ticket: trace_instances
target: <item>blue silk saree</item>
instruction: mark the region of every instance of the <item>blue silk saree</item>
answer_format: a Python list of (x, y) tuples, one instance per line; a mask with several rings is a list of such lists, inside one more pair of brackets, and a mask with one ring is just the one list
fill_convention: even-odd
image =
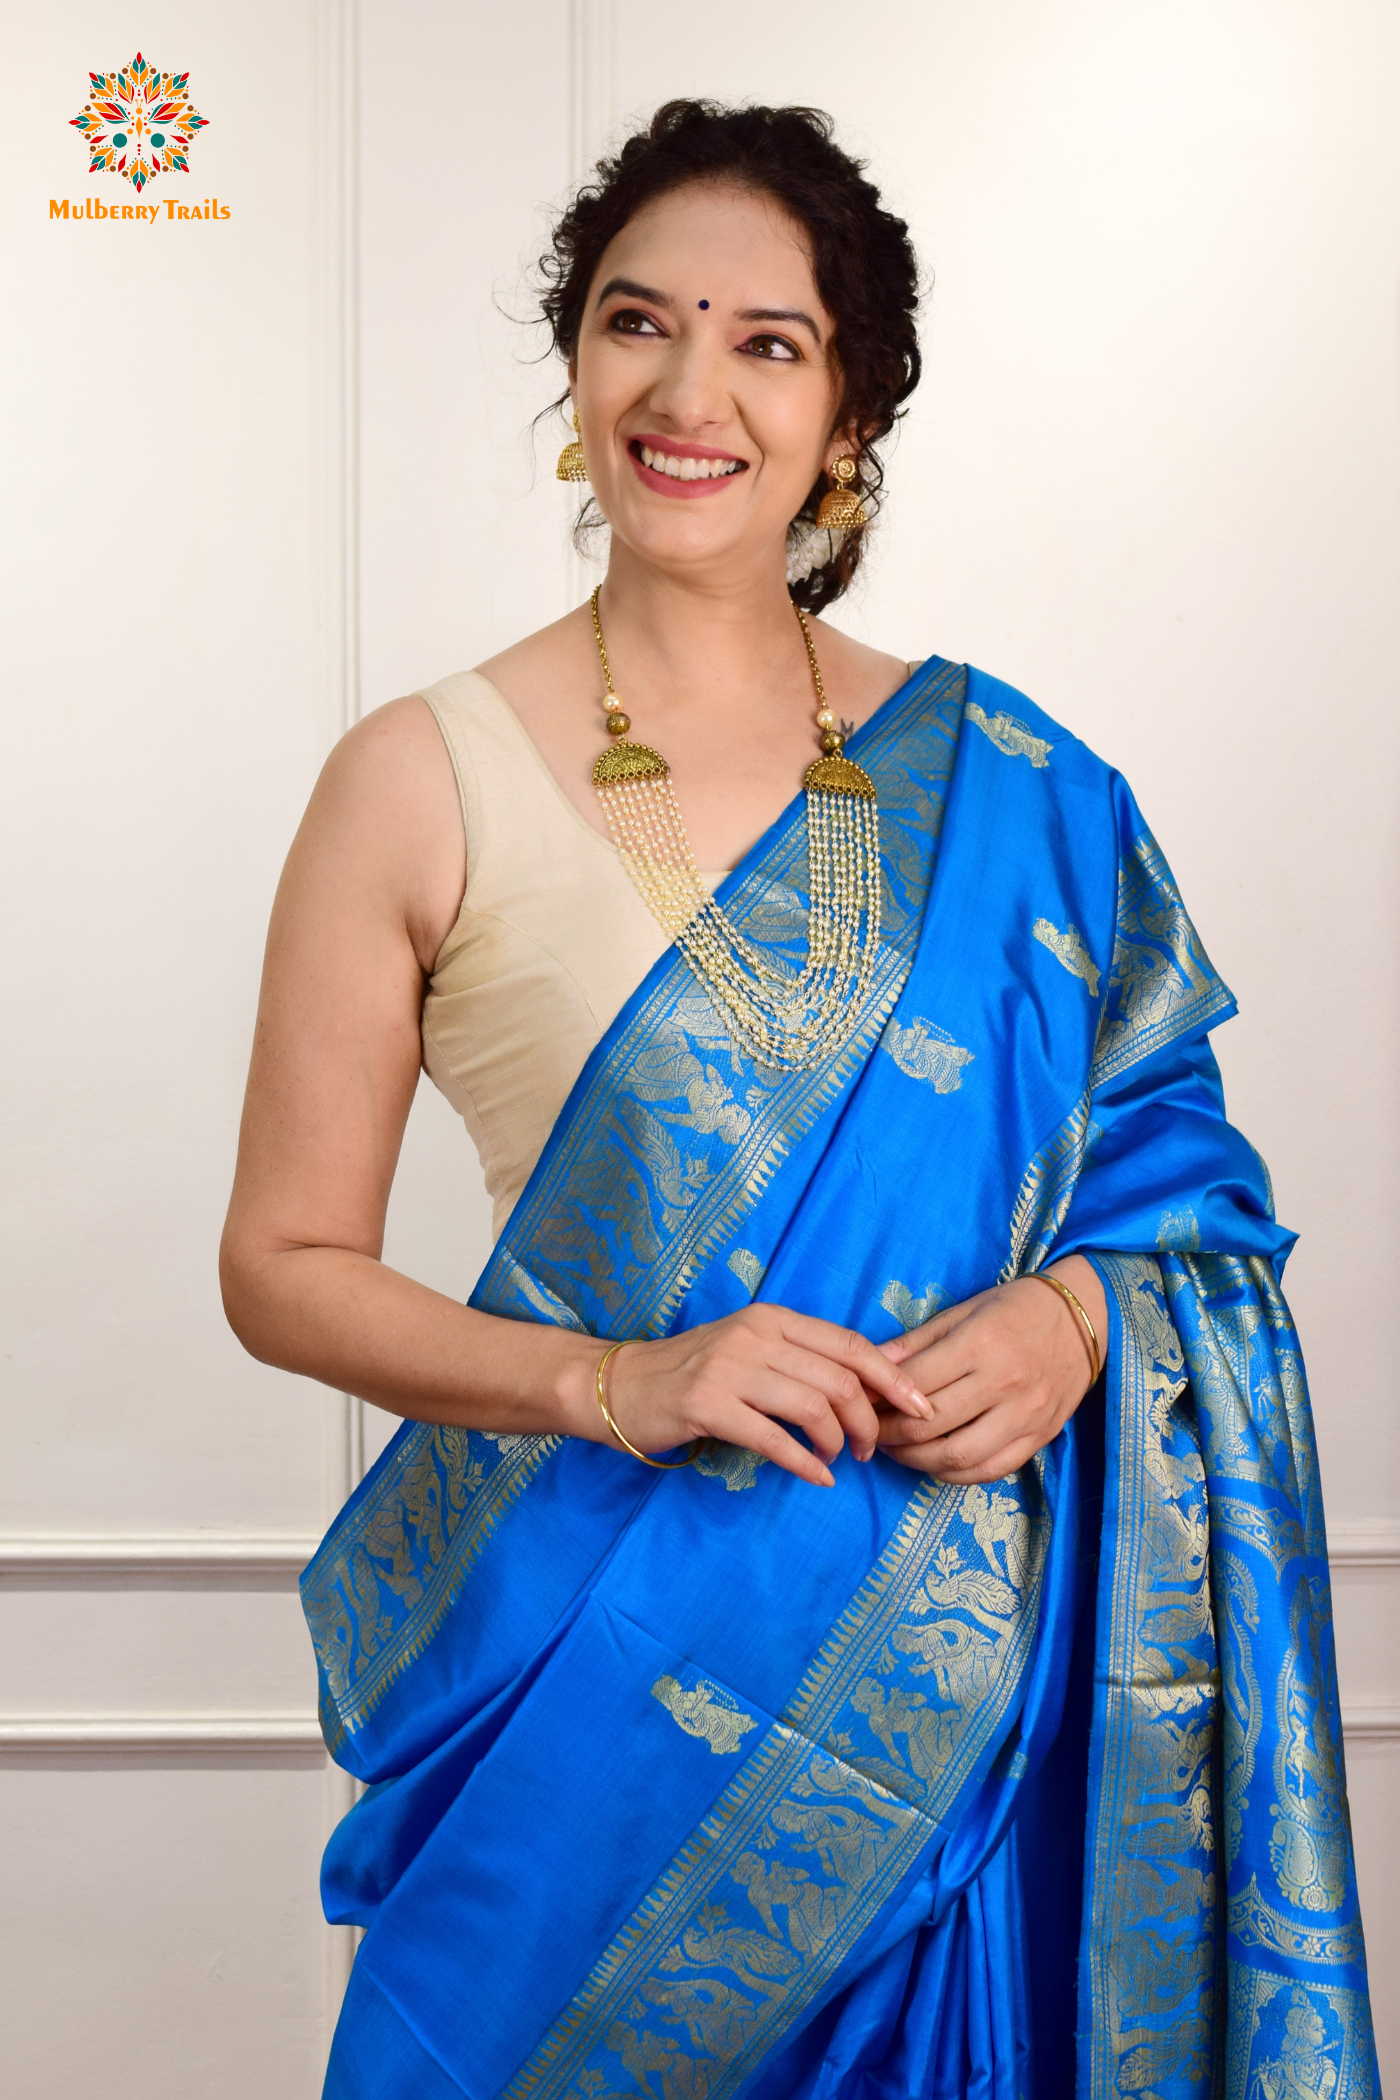
[[(1302, 1359), (1278, 1281), (1288, 1249), (1260, 1158), (1227, 1121), (1207, 1031), (1234, 1011), (1124, 781), (1022, 697), (984, 675), (931, 659), (850, 742), (879, 791), (885, 882), (880, 960), (857, 1034), (818, 1070), (784, 1073), (746, 1060), (676, 950), (663, 955), (589, 1059), (472, 1298), (485, 1312), (614, 1337), (662, 1336), (766, 1298), (886, 1337), (983, 1288), (1075, 1251), (1096, 1262), (1111, 1305), (1105, 1376), (1058, 1439), (1010, 1481), (961, 1489), (843, 1454), (830, 1492), (719, 1444), (684, 1471), (660, 1474), (601, 1444), (407, 1424), (354, 1495), (303, 1577), (328, 1745), (369, 1790), (331, 1839), (322, 1882), (328, 1917), (365, 1927), (326, 2078), (330, 2100), (825, 2100), (1117, 2100), (1367, 2100), (1378, 2091), (1344, 1785), (1322, 1512)], [(806, 815), (799, 799), (726, 882), (721, 898), (748, 936), (800, 963), (805, 935)]]

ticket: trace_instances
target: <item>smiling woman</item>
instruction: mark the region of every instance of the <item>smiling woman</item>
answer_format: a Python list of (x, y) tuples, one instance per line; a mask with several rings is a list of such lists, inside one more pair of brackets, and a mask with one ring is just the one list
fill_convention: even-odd
[[(881, 484), (878, 450), (920, 374), (908, 235), (817, 113), (667, 104), (561, 216), (544, 298), (580, 432), (560, 476), (586, 475), (612, 536), (606, 580), (589, 603), (480, 666), (378, 710), (333, 753), (292, 850), (276, 906), (223, 1268), (229, 1318), (256, 1355), (362, 1395), (406, 1420), (305, 1574), (328, 1744), (371, 1789), (331, 1840), (323, 1883), (329, 1916), (365, 1926), (327, 2077), (331, 2100), (867, 2095), (869, 2100), (1055, 2100), (1067, 2093), (1372, 2095), (1374, 2062), (1342, 1776), (1322, 1522), (1302, 1361), (1278, 1280), (1289, 1248), (1258, 1156), (1226, 1120), (1207, 1031), (1233, 1010), (1125, 782), (1025, 698), (971, 667), (866, 649), (814, 617), (853, 577)], [(381, 1264), (384, 1212), (420, 1059), (469, 1124), (496, 1204), (496, 1250), (465, 1308)]]
[[(918, 382), (921, 364), (915, 321), (918, 299), (917, 271), (903, 222), (885, 209), (858, 166), (831, 144), (829, 124), (805, 110), (730, 114), (723, 152), (696, 121), (697, 105), (677, 102), (659, 111), (648, 132), (627, 143), (602, 183), (583, 190), (557, 225), (546, 269), (545, 316), (576, 381), (576, 353), (608, 298), (638, 300), (636, 314), (614, 313), (614, 328), (680, 341), (690, 313), (711, 314), (736, 354), (839, 374), (839, 398), (832, 403), (832, 431), (848, 440), (855, 491), (874, 503), (883, 477), (878, 448)], [(731, 281), (738, 304), (696, 292), (701, 254), (685, 285), (657, 285), (630, 275), (601, 273), (603, 254), (655, 204), (699, 183), (728, 193), (732, 204), (759, 210), (798, 250), (770, 276), (739, 285), (731, 269), (713, 281)], [(790, 518), (788, 579), (798, 602), (813, 610), (849, 586), (864, 545), (858, 533), (818, 533), (813, 529), (828, 485), (826, 474), (816, 474)]]

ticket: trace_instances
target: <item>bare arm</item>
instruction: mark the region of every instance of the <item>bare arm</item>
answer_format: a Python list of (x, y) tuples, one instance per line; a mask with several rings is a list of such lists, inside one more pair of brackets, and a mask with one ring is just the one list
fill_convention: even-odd
[(233, 1195), (220, 1254), (227, 1317), (246, 1347), (259, 1359), (313, 1376), (414, 1420), (466, 1421), (471, 1394), (496, 1428), (552, 1429), (582, 1389), (579, 1340), (547, 1328), (522, 1330), (475, 1313), (380, 1263), (388, 1197), (420, 1065), (419, 1022), (425, 977), (459, 907), (465, 879), (465, 845), (450, 762), (426, 705), (410, 699), (381, 710), (348, 735), (327, 763), (286, 863), (271, 923)]
[[(345, 738), (329, 760), (290, 853), (273, 911), (234, 1190), (220, 1255), (225, 1307), (234, 1330), (253, 1356), (353, 1393), (407, 1419), (606, 1439), (593, 1387), (602, 1343), (564, 1330), (500, 1319), (469, 1309), (384, 1266), (380, 1259), (388, 1197), (420, 1065), (420, 1015), (425, 977), (461, 905), (466, 852), (451, 765), (426, 705), (414, 698), (381, 709)], [(918, 1414), (928, 1410), (909, 1377), (858, 1334), (773, 1307), (758, 1307), (690, 1334), (623, 1350), (609, 1379), (614, 1410), (633, 1441), (653, 1452), (708, 1433), (745, 1445), (821, 1485), (846, 1438), (867, 1457), (878, 1434), (871, 1394)], [(771, 1418), (791, 1420), (812, 1442), (810, 1452)]]

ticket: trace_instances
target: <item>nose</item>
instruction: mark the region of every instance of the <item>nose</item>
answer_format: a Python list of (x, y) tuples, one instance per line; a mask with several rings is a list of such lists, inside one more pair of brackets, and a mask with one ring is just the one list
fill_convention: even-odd
[(725, 378), (726, 348), (717, 330), (701, 327), (683, 329), (673, 339), (649, 395), (649, 405), (680, 434), (696, 437), (707, 428), (728, 419), (729, 399)]

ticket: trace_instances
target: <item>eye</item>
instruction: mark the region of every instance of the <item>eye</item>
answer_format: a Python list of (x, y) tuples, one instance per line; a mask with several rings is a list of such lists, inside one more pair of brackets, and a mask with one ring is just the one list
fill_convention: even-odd
[(801, 353), (793, 343), (787, 339), (777, 335), (765, 334), (749, 338), (739, 347), (747, 354), (772, 361), (801, 361)]
[(624, 334), (661, 336), (662, 332), (650, 315), (635, 309), (620, 309), (610, 317), (607, 326), (609, 331)]

